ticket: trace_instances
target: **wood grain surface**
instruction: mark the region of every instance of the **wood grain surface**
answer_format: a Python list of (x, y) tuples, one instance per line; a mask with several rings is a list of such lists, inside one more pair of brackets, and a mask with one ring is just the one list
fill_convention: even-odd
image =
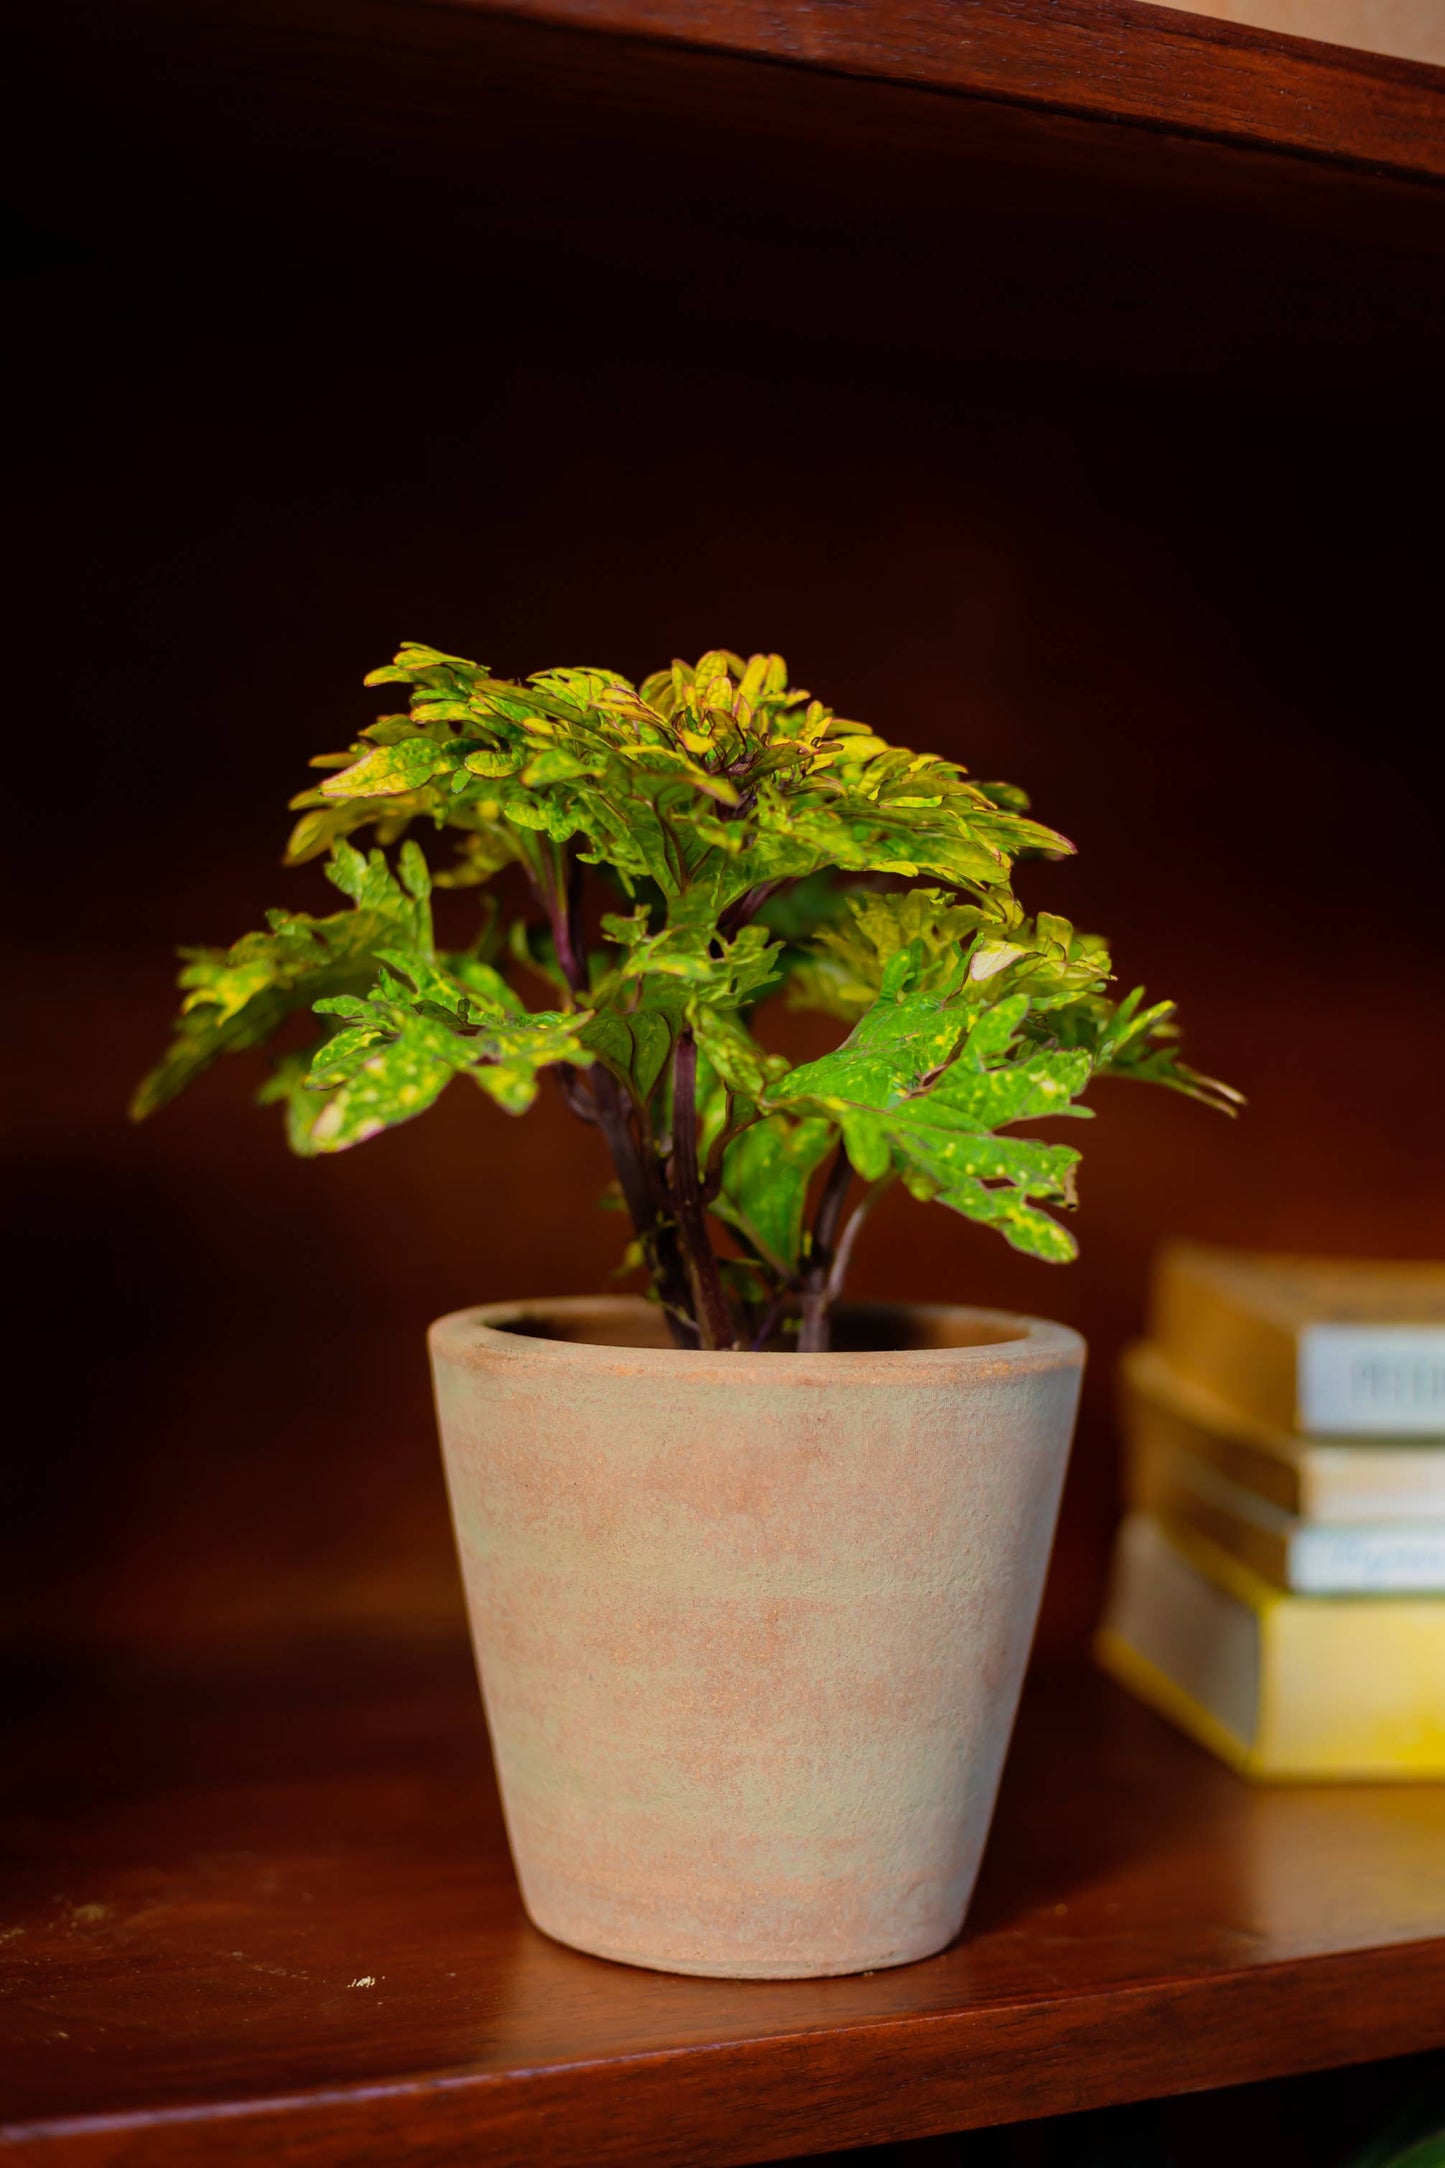
[[(1422, 174), (1445, 175), (1445, 69), (1153, 7), (1144, 0), (810, 0), (791, 6), (772, 0), (500, 0), (500, 12), (968, 94)], [(499, 0), (465, 0), (478, 8), (497, 8)]]
[(853, 1980), (752, 1984), (676, 1979), (591, 1960), (543, 1939), (522, 1916), (506, 1853), (466, 1654), (360, 1645), (223, 1672), (115, 1673), (82, 1687), (53, 1683), (17, 1744), (6, 1789), (0, 2061), (9, 2155), (40, 2164), (241, 2163), (276, 2153), (310, 2163), (651, 2163), (702, 2168), (1017, 2119), (1413, 2051), (1445, 2041), (1445, 1793), (1424, 1787), (1252, 1790), (1095, 1676), (1068, 1669), (1037, 1678), (1028, 1696), (975, 1909), (958, 1945), (927, 1963)]

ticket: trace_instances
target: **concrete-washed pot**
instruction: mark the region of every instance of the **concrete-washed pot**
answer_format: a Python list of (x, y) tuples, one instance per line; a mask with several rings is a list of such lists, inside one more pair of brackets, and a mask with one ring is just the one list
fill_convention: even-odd
[(1037, 1614), (1076, 1409), (1085, 1345), (1064, 1326), (991, 1311), (926, 1306), (844, 1313), (836, 1353), (709, 1353), (670, 1348), (658, 1311), (637, 1298), (578, 1298), (473, 1308), (439, 1320), (430, 1333), (441, 1436), (479, 1672), (514, 1862), (528, 1915), (550, 1937), (606, 1958), (678, 1973), (764, 1978), (840, 1974), (904, 1964), (941, 1950), (960, 1930), (984, 1845)]

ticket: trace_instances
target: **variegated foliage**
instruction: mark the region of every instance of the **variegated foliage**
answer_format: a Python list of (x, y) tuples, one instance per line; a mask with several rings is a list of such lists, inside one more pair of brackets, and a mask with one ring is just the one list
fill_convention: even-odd
[[(267, 1042), (296, 1011), (318, 1019), (317, 1043), (279, 1056), (261, 1098), (283, 1104), (294, 1149), (335, 1153), (421, 1113), (463, 1075), (512, 1114), (529, 1108), (549, 1067), (573, 1110), (602, 1130), (635, 1231), (632, 1249), (682, 1344), (821, 1346), (856, 1234), (875, 1196), (896, 1179), (1049, 1261), (1072, 1257), (1076, 1245), (1055, 1210), (1073, 1206), (1076, 1149), (1016, 1130), (1045, 1118), (1087, 1114), (1079, 1098), (1098, 1075), (1145, 1078), (1228, 1108), (1238, 1096), (1180, 1061), (1169, 1004), (1111, 997), (1108, 949), (1056, 916), (1026, 917), (1012, 889), (1016, 861), (1071, 850), (1010, 785), (974, 783), (958, 764), (908, 752), (789, 685), (781, 657), (717, 651), (634, 684), (606, 670), (549, 670), (519, 684), (431, 648), (409, 646), (367, 683), (407, 685), (409, 706), (374, 723), (348, 751), (316, 759), (326, 779), (293, 801), (292, 864), (322, 855), (347, 907), (325, 918), (278, 911), (229, 949), (184, 951), (181, 1011), (169, 1050), (135, 1096), (138, 1116), (162, 1104), (221, 1054)], [(444, 843), (437, 883), (470, 889), (516, 865), (532, 903), (501, 924), (493, 908), (468, 951), (437, 950), (420, 829)], [(758, 1002), (776, 993), (852, 1027), (835, 1052), (798, 1067), (766, 1048), (753, 1029)], [(547, 986), (552, 1005), (529, 1009), (517, 983)], [(586, 891), (611, 884), (599, 910)]]

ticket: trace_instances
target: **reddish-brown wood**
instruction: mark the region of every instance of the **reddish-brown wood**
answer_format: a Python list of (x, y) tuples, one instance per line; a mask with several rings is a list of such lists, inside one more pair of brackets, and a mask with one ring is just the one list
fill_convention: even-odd
[(1425, 64), (1372, 55), (1151, 6), (1144, 0), (1079, 0), (1064, 6), (1049, 0), (872, 0), (872, 4), (815, 4), (780, 10), (760, 0), (462, 0), (477, 8), (975, 97), (998, 98), (1060, 113), (1144, 123), (1164, 129), (1419, 174), (1445, 174), (1445, 71)]
[[(694, 42), (508, 15), (489, 5), (360, 0), (59, 0), (27, 22), (26, 76), (63, 85), (41, 149), (60, 182), (46, 198), (88, 256), (111, 224), (101, 263), (196, 265), (234, 241), (268, 265), (301, 253), (308, 228), (323, 228), (304, 258), (312, 278), (371, 245), (366, 291), (384, 294), (377, 267), (439, 252), (478, 271), (455, 298), (486, 293), (517, 252), (590, 263), (649, 284), (650, 305), (723, 322), (818, 328), (834, 343), (1036, 364), (1051, 378), (1099, 368), (1132, 380), (1156, 372), (1321, 406), (1333, 423), (1380, 385), (1395, 416), (1404, 401), (1432, 415), (1441, 348), (1445, 191), (1422, 177), (1445, 134), (1436, 72), (1305, 45), (1292, 49), (1336, 98), (1348, 80), (1374, 111), (1375, 69), (1403, 71), (1420, 102), (1422, 151), (1365, 165), (1172, 125), (1121, 125), (1063, 103), (964, 93), (923, 64), (868, 78), (832, 65), (785, 65), (760, 42), (721, 52)], [(1143, 6), (1132, 11), (1191, 56), (1256, 35)], [(1274, 99), (1282, 112), (1322, 112), (1324, 95), (1283, 79)], [(1022, 65), (1052, 34), (1043, 19), (1014, 41)], [(881, 31), (882, 11), (855, 7), (836, 20)], [(939, 16), (943, 29), (974, 17), (962, 7)], [(1130, 54), (1155, 35), (1141, 27), (1123, 42)], [(1094, 27), (1125, 18), (1101, 8)]]
[(1445, 175), (1445, 72), (1432, 66), (1330, 46), (1128, 0), (809, 0), (787, 7), (770, 0), (463, 0), (480, 8), (943, 90), (1300, 152), (1418, 174)]
[(278, 2150), (311, 2163), (670, 2163), (701, 2168), (996, 2122), (1412, 2051), (1445, 2041), (1445, 1793), (1418, 1788), (1252, 1790), (1099, 1680), (1067, 1670), (1030, 1691), (974, 1913), (959, 1945), (921, 1966), (847, 1981), (746, 1984), (668, 1978), (593, 1961), (544, 1940), (523, 1919), (506, 1855), (472, 1681), (459, 1651), (404, 1657), (362, 1646), (221, 1676), (111, 1677), (102, 1693), (64, 1695), (21, 1736), (9, 1782), (0, 2044), (6, 2143), (25, 2161), (106, 2168), (257, 2161)]

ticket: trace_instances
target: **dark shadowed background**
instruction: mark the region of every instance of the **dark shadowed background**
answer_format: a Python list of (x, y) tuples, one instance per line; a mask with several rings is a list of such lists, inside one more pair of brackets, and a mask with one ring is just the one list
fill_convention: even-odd
[(260, 1059), (238, 1059), (140, 1131), (123, 1103), (169, 1028), (173, 945), (233, 939), (271, 903), (319, 904), (320, 876), (280, 870), (285, 797), (377, 710), (360, 677), (410, 636), (519, 672), (596, 661), (636, 674), (713, 644), (783, 648), (798, 679), (896, 739), (1022, 783), (1080, 856), (1024, 872), (1025, 899), (1112, 935), (1122, 982), (1179, 998), (1192, 1059), (1250, 1095), (1234, 1125), (1172, 1096), (1104, 1087), (1084, 1145), (1079, 1264), (1063, 1271), (1016, 1257), (990, 1232), (892, 1196), (858, 1257), (858, 1293), (1015, 1306), (1063, 1318), (1088, 1334), (1092, 1369), (1043, 1632), (1076, 1640), (1092, 1623), (1117, 1496), (1110, 1374), (1140, 1324), (1150, 1249), (1164, 1236), (1373, 1255), (1438, 1255), (1444, 1218), (1440, 921), (1438, 289), (1332, 219), (1301, 162), (1273, 225), (1194, 200), (1186, 158), (1143, 204), (1105, 171), (1077, 177), (1066, 123), (1045, 186), (1035, 158), (981, 197), (966, 157), (924, 132), (878, 194), (847, 112), (797, 152), (783, 104), (739, 103), (725, 63), (661, 113), (577, 41), (563, 66), (497, 25), (459, 74), (446, 46), (397, 64), (412, 134), (373, 159), (364, 106), (304, 41), (230, 74), (158, 7), (112, 21), (60, 7), (47, 34), (83, 39), (70, 97), (45, 112), (28, 178), (32, 246), (17, 269), (21, 502), (10, 523), (29, 595), (11, 647), (11, 1112), (4, 1143), (14, 1276), (0, 1611), (12, 1639), (185, 1645), (353, 1625), (451, 1631), (461, 1614), (430, 1417), (422, 1333), (431, 1316), (472, 1300), (597, 1288), (617, 1261), (621, 1222), (597, 1208), (601, 1148), (550, 1092), (519, 1122), (459, 1082), (426, 1120), (328, 1163), (289, 1159), (275, 1114), (250, 1109)]

